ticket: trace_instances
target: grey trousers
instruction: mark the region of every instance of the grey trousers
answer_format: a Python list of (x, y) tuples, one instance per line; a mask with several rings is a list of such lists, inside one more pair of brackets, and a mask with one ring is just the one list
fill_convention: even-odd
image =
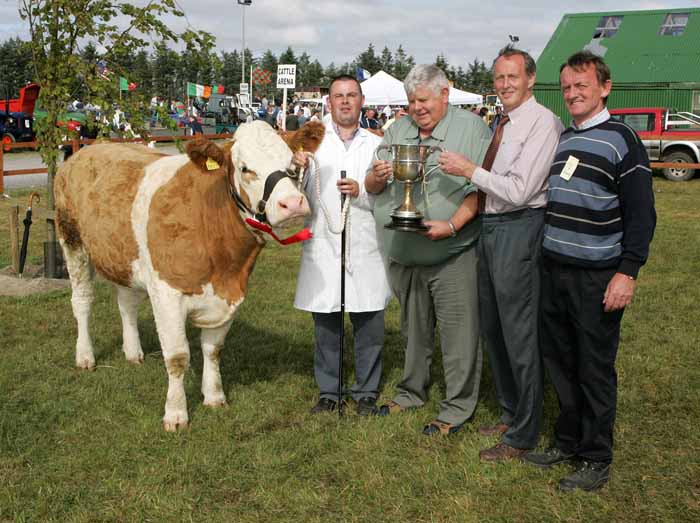
[(436, 324), (439, 329), (446, 389), (445, 397), (440, 404), (439, 420), (453, 424), (462, 424), (472, 416), (477, 403), (482, 365), (482, 356), (479, 344), (479, 324), (477, 302), (476, 248), (472, 248), (439, 264), (428, 266), (405, 266), (391, 261), (388, 270), (390, 285), (401, 306), (401, 330), (407, 340), (403, 376), (398, 386), (394, 401), (404, 407), (422, 407), (426, 401), (430, 382), (430, 370), (435, 341)]
[[(348, 313), (353, 327), (356, 381), (349, 389), (349, 394), (356, 401), (364, 397), (377, 398), (382, 370), (381, 353), (384, 341), (384, 310), (370, 312)], [(320, 390), (320, 397), (337, 401), (339, 380), (338, 373), (340, 346), (340, 332), (342, 320), (340, 312), (331, 313), (311, 313), (314, 319), (316, 344), (314, 362), (315, 378)], [(343, 395), (348, 394), (344, 388)]]
[(483, 215), (479, 245), (479, 299), (485, 347), (493, 374), (498, 400), (502, 410), (501, 422), (510, 426), (502, 438), (503, 442), (514, 447), (526, 449), (536, 447), (541, 424), (543, 395), (543, 372), (538, 336), (538, 321), (541, 272), (541, 249), (544, 219), (544, 211), (539, 208), (494, 215)]

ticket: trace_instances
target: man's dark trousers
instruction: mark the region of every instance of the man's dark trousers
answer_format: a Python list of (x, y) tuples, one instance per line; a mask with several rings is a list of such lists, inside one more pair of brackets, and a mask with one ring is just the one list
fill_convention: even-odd
[[(381, 354), (385, 335), (384, 310), (379, 311), (348, 313), (353, 327), (356, 381), (347, 391), (344, 387), (344, 394), (348, 393), (356, 401), (365, 397), (378, 398), (382, 370)], [(316, 346), (314, 360), (314, 371), (316, 380), (320, 389), (320, 397), (338, 401), (340, 338), (340, 332), (343, 321), (339, 311), (329, 313), (312, 313), (314, 321)]]
[(538, 312), (539, 308), (541, 247), (544, 221), (544, 209), (525, 209), (501, 214), (486, 214), (482, 216), (482, 225), (479, 243), (479, 297), (482, 331), (502, 413), (501, 421), (510, 427), (502, 438), (503, 442), (513, 447), (525, 449), (534, 448), (537, 444), (542, 417), (543, 383), (542, 363), (538, 337)]
[(555, 446), (567, 453), (573, 453), (585, 460), (608, 463), (612, 461), (613, 432), (616, 410), (617, 377), (615, 366), (623, 310), (606, 313), (602, 302), (606, 288), (617, 269), (587, 269), (567, 265), (545, 258), (543, 262), (543, 273), (541, 307), (541, 339), (544, 363), (559, 399), (560, 413), (555, 426)]

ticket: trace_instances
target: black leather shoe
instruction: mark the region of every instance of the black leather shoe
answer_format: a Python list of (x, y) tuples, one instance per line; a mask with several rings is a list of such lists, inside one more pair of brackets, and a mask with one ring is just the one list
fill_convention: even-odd
[(608, 482), (610, 475), (610, 464), (601, 462), (593, 462), (584, 460), (579, 463), (574, 473), (561, 479), (558, 486), (560, 491), (572, 491), (578, 489), (586, 491), (593, 491), (598, 489)]
[(310, 411), (311, 414), (316, 414), (335, 411), (337, 407), (337, 402), (329, 398), (321, 397), (318, 402)]
[(357, 414), (361, 416), (370, 416), (376, 415), (380, 412), (376, 404), (376, 398), (371, 397), (367, 396), (360, 399), (357, 403)]
[(556, 447), (550, 447), (541, 452), (530, 452), (522, 457), (522, 461), (541, 468), (549, 468), (558, 464), (570, 462), (575, 457), (575, 453), (568, 453), (563, 451)]

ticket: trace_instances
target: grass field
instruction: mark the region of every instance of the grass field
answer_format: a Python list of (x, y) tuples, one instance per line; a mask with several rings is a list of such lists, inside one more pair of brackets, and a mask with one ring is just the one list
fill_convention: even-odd
[[(634, 303), (625, 314), (618, 364), (619, 398), (613, 481), (598, 494), (559, 494), (555, 486), (567, 467), (543, 472), (518, 463), (483, 465), (477, 452), (487, 444), (475, 428), (498, 417), (489, 369), (485, 367), (480, 405), (469, 428), (452, 438), (425, 438), (419, 429), (435, 415), (442, 392), (441, 361), (436, 360), (431, 401), (425, 408), (399, 417), (363, 419), (350, 412), (342, 421), (333, 415), (309, 416), (308, 411), (317, 398), (312, 369), (312, 327), (310, 317), (292, 308), (299, 247), (268, 246), (259, 258), (248, 297), (229, 334), (222, 361), (222, 373), (229, 406), (215, 411), (201, 405), (201, 360), (197, 333), (191, 329), (192, 365), (186, 379), (191, 429), (171, 435), (161, 429), (167, 379), (149, 306), (144, 305), (139, 319), (146, 364), (135, 368), (123, 359), (118, 309), (109, 285), (99, 283), (92, 322), (98, 369), (91, 373), (73, 369), (76, 330), (68, 290), (25, 298), (0, 298), (0, 522), (550, 522), (700, 522), (700, 390), (698, 306), (700, 299), (700, 179), (675, 184), (656, 177), (655, 184), (659, 220), (649, 264), (642, 270)], [(397, 306), (392, 302), (387, 318), (383, 399), (390, 398), (403, 363)], [(0, 200), (0, 267), (9, 264), (8, 211), (10, 203), (26, 204), (26, 191), (13, 201)], [(34, 223), (30, 262), (39, 262), (45, 225)], [(545, 408), (545, 443), (558, 407), (549, 385)]]

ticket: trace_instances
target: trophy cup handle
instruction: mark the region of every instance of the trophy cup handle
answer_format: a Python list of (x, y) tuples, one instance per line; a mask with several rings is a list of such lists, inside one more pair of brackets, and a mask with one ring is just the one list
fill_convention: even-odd
[[(426, 155), (426, 159), (433, 153), (437, 151), (444, 152), (445, 152), (445, 149), (441, 146), (431, 146), (427, 151)], [(439, 165), (436, 165), (424, 174), (424, 179), (427, 179), (429, 175), (433, 173), (435, 170), (439, 168)]]
[(381, 160), (378, 155), (380, 151), (385, 150), (390, 150), (391, 146), (388, 144), (382, 144), (375, 149), (374, 156), (374, 160), (377, 161), (381, 161)]

